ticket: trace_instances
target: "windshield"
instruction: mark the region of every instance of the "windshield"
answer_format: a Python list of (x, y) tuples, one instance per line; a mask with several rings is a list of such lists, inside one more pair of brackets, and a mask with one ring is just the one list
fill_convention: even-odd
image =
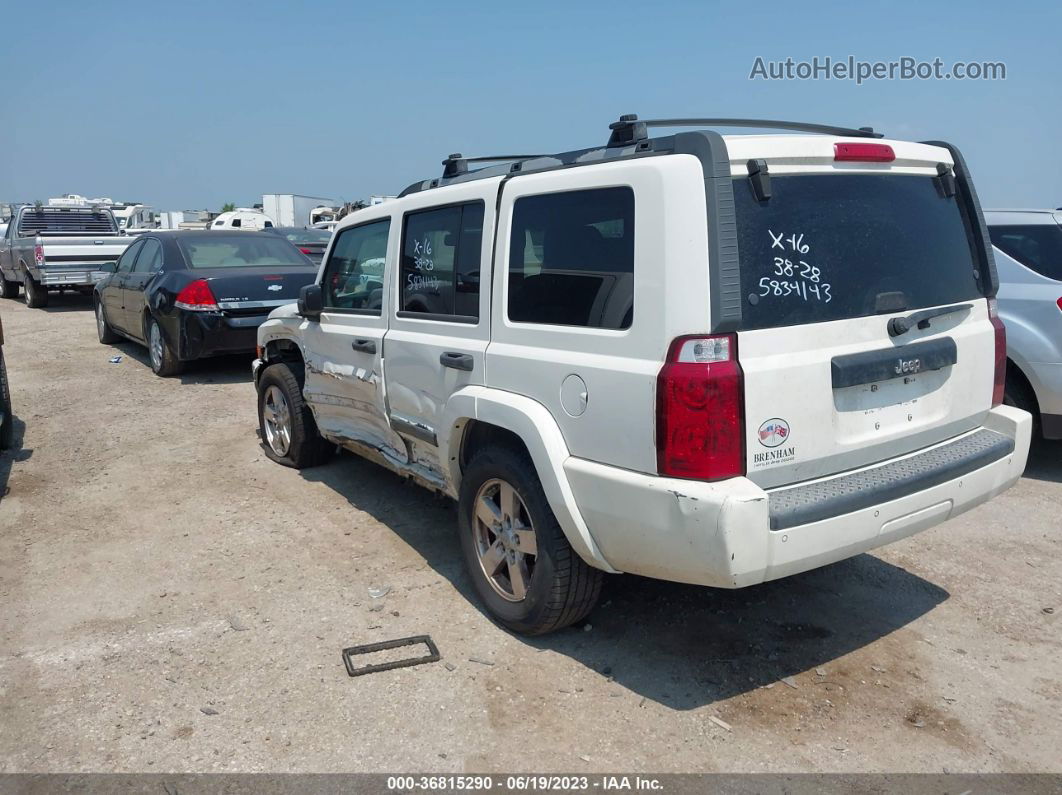
[(1062, 281), (1062, 227), (1053, 224), (989, 226), (990, 236), (994, 245), (1016, 261), (1047, 278)]
[(190, 267), (194, 269), (250, 267), (279, 265), (296, 266), (310, 266), (309, 261), (286, 240), (273, 236), (244, 233), (237, 235), (225, 235), (210, 233), (210, 238), (178, 239), (178, 243)]
[(966, 221), (956, 197), (943, 197), (930, 177), (900, 175), (828, 174), (771, 177), (771, 199), (758, 201), (747, 178), (735, 180), (744, 328), (757, 329), (836, 320), (877, 314), (881, 305), (889, 311), (901, 311), (959, 302), (982, 296)]
[(325, 243), (329, 240), (331, 236), (329, 232), (323, 230), (309, 229), (277, 229), (276, 232), (282, 235), (288, 240), (293, 243)]

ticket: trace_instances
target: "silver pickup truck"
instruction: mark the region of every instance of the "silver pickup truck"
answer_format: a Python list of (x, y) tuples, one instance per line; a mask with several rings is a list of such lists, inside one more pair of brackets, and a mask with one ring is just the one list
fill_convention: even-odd
[(33, 308), (47, 306), (49, 290), (69, 288), (88, 290), (108, 273), (101, 268), (107, 263), (114, 263), (135, 238), (127, 236), (120, 231), (111, 211), (105, 208), (28, 205), (16, 208), (0, 244), (0, 297), (14, 298), (18, 297), (20, 283), (24, 287), (26, 304)]

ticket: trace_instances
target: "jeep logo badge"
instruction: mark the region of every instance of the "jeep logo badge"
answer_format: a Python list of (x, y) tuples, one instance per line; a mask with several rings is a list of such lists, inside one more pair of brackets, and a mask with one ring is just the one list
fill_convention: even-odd
[(899, 359), (894, 371), (896, 375), (905, 375), (918, 373), (922, 368), (922, 364), (920, 359), (916, 358), (908, 360)]

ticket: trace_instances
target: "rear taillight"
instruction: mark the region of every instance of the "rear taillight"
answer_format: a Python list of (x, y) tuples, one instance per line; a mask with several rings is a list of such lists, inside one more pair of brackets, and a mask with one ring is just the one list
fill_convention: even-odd
[(308, 256), (312, 256), (313, 255), (313, 251), (307, 248), (303, 247), (299, 247), (299, 251), (304, 254)]
[(199, 278), (185, 286), (177, 295), (175, 305), (179, 308), (192, 311), (217, 311), (218, 307), (213, 293), (207, 281)]
[(988, 298), (989, 318), (994, 330), (994, 377), (992, 401), (992, 406), (996, 407), (1003, 403), (1005, 389), (1007, 362), (1007, 350), (1005, 325), (997, 313), (997, 301), (993, 298)]
[(1062, 310), (1062, 297), (1060, 297), (1057, 302), (1057, 304), (1060, 310)]
[(43, 239), (39, 236), (35, 239), (34, 252), (34, 257), (36, 265), (40, 266), (45, 263), (45, 256), (43, 244)]
[(895, 161), (895, 153), (890, 145), (877, 143), (834, 143), (835, 161), (889, 162)]
[(743, 376), (737, 357), (737, 335), (727, 335), (678, 338), (671, 344), (666, 361), (658, 376), (657, 387), (657, 444), (658, 470), (661, 475), (702, 480), (717, 480), (741, 475), (745, 473), (743, 397)]

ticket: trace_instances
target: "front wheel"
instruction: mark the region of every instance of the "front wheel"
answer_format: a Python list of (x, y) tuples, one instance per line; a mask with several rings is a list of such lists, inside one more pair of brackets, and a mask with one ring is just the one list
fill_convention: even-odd
[(267, 457), (280, 464), (299, 469), (315, 466), (327, 461), (335, 447), (321, 437), (312, 414), (304, 399), (298, 379), (286, 363), (271, 364), (262, 374), (259, 383), (258, 408), (261, 436)]
[(10, 280), (0, 274), (0, 298), (11, 299), (16, 299), (19, 294), (19, 283), (14, 280)]
[(163, 377), (169, 377), (179, 374), (183, 369), (183, 364), (177, 357), (171, 346), (167, 343), (157, 320), (150, 316), (147, 321), (147, 338), (151, 368), (156, 375)]
[(528, 635), (543, 634), (573, 624), (588, 615), (599, 597), (604, 573), (586, 564), (570, 546), (547, 501), (535, 469), (529, 458), (502, 447), (489, 447), (475, 454), (463, 477), (459, 502), (459, 527), (466, 566), (478, 594), (490, 613), (503, 625), (516, 632)]
[(42, 308), (48, 306), (49, 296), (47, 289), (35, 280), (27, 273), (25, 277), (24, 288), (25, 303), (30, 308)]

